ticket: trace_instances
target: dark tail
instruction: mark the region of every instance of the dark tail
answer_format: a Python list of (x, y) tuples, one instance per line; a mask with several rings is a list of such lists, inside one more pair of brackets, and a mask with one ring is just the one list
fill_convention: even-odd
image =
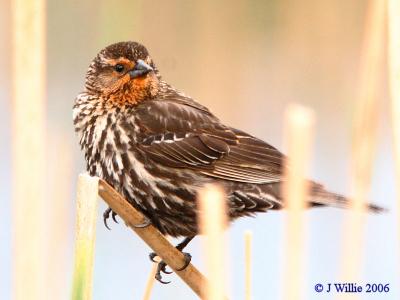
[[(349, 208), (349, 203), (350, 203), (349, 199), (341, 195), (327, 191), (323, 187), (323, 186), (319, 184), (313, 183), (311, 194), (311, 202), (310, 200), (312, 206), (331, 206), (341, 208)], [(388, 210), (378, 205), (372, 204), (367, 204), (368, 211), (375, 213), (382, 213)]]

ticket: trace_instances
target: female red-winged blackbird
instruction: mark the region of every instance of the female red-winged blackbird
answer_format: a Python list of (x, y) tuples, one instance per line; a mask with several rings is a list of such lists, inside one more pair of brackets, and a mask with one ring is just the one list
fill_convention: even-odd
[[(283, 155), (272, 146), (242, 131), (225, 125), (206, 108), (164, 81), (144, 46), (135, 42), (121, 42), (106, 47), (93, 59), (86, 76), (85, 91), (78, 95), (73, 111), (74, 125), (84, 152), (89, 173), (104, 179), (123, 195), (136, 208), (145, 214), (151, 222), (163, 233), (175, 237), (182, 236), (186, 239), (176, 247), (182, 250), (198, 232), (196, 220), (196, 193), (204, 184), (212, 182), (222, 184), (228, 196), (229, 216), (231, 220), (256, 213), (283, 208), (281, 192), (282, 166)], [(344, 207), (348, 204), (344, 197), (327, 191), (319, 184), (312, 183), (310, 206), (330, 205)], [(111, 212), (114, 219), (116, 215), (108, 209), (104, 215), (105, 225)], [(370, 204), (370, 210), (379, 211), (379, 207)], [(165, 271), (165, 264), (160, 264), (158, 271)], [(156, 277), (161, 281), (160, 272)]]

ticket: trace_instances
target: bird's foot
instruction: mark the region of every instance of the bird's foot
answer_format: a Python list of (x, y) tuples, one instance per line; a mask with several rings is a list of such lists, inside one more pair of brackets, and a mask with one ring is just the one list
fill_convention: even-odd
[(191, 254), (186, 252), (182, 252), (184, 255), (184, 260), (185, 258), (184, 264), (181, 268), (177, 269), (177, 271), (181, 271), (185, 270), (190, 263), (191, 262), (191, 258), (192, 258)]
[(145, 217), (144, 218), (144, 219), (143, 223), (139, 224), (137, 224), (131, 225), (135, 228), (144, 228), (150, 225), (151, 223), (150, 219)]
[(158, 257), (156, 253), (154, 252), (153, 252), (149, 254), (149, 256), (151, 261), (158, 264), (157, 266), (157, 270), (155, 275), (155, 279), (161, 283), (164, 284), (168, 284), (171, 282), (169, 281), (163, 281), (162, 278), (161, 272), (167, 274), (171, 274), (172, 272), (166, 270), (167, 264), (163, 261), (162, 260), (160, 261), (155, 260), (156, 257)]
[(107, 223), (107, 222), (110, 217), (110, 213), (112, 218), (115, 223), (119, 223), (118, 222), (116, 219), (117, 214), (110, 208), (108, 208), (103, 214), (103, 218), (104, 224), (107, 229), (111, 230)]
[(162, 272), (166, 274), (171, 274), (172, 272), (167, 271), (166, 268), (167, 264), (163, 261), (161, 261), (158, 263), (157, 270), (155, 275), (155, 279), (161, 283), (164, 284), (168, 284), (172, 281), (163, 281), (161, 273)]
[[(156, 253), (152, 252), (149, 256), (151, 261), (157, 263), (158, 263), (157, 270), (155, 275), (155, 279), (161, 283), (164, 284), (168, 284), (171, 282), (169, 281), (163, 281), (162, 278), (161, 272), (167, 274), (171, 274), (172, 272), (173, 271), (168, 271), (166, 270), (167, 264), (162, 260), (158, 262), (158, 261), (154, 259), (158, 256)], [(183, 271), (190, 264), (191, 260), (191, 256), (189, 253), (183, 252), (185, 258), (184, 265), (180, 268), (176, 270), (178, 271)]]

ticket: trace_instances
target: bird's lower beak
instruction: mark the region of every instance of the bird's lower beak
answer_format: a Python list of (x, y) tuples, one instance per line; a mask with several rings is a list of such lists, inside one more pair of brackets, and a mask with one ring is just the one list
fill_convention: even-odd
[(152, 71), (153, 71), (153, 68), (143, 61), (144, 60), (139, 59), (136, 64), (134, 68), (129, 73), (131, 79), (133, 79), (147, 74)]

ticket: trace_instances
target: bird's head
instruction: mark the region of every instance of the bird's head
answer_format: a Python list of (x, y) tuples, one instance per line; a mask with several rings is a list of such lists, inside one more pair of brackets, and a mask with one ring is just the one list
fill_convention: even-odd
[(146, 48), (141, 44), (134, 42), (120, 42), (111, 45), (101, 50), (92, 62), (86, 76), (86, 87), (87, 91), (99, 95), (103, 99), (111, 104), (136, 104), (142, 101), (153, 97), (157, 94), (159, 89), (160, 77), (156, 68)]

